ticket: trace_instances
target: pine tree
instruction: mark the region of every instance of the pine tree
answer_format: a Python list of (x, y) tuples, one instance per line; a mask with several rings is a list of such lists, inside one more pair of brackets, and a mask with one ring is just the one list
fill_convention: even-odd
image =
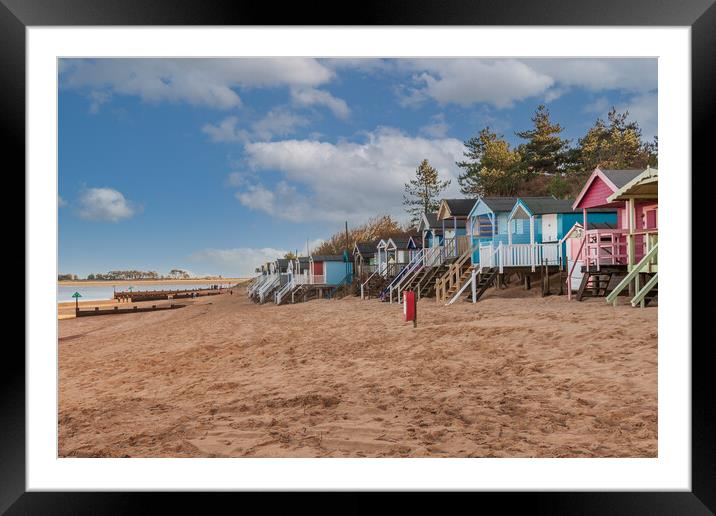
[(411, 218), (411, 225), (418, 226), (423, 213), (432, 212), (437, 210), (439, 205), (439, 194), (450, 184), (451, 180), (440, 181), (438, 171), (430, 165), (426, 158), (420, 164), (416, 170), (415, 178), (405, 184), (405, 193), (403, 197), (403, 204)]
[(476, 136), (464, 142), (466, 149), (464, 155), (468, 160), (455, 163), (465, 171), (459, 175), (458, 180), (462, 193), (466, 195), (500, 195), (507, 196), (516, 194), (525, 179), (520, 149), (511, 149), (509, 143), (487, 127)]
[(613, 107), (607, 118), (607, 124), (599, 118), (584, 137), (579, 140), (577, 152), (573, 157), (570, 168), (583, 172), (589, 172), (598, 166), (608, 169), (646, 168), (649, 164), (656, 163), (656, 141), (652, 144), (642, 142), (641, 136), (642, 132), (637, 122), (627, 122), (628, 112), (620, 113)]
[(526, 173), (530, 175), (540, 174), (547, 175), (554, 175), (562, 171), (562, 167), (565, 159), (565, 153), (570, 142), (560, 137), (563, 129), (560, 125), (551, 122), (549, 110), (542, 104), (537, 107), (533, 118), (533, 129), (514, 133), (519, 137), (528, 141), (521, 146), (522, 154), (522, 163)]

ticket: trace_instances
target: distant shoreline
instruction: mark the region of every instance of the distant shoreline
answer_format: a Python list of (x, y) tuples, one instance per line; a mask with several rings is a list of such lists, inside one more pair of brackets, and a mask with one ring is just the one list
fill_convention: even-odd
[(147, 279), (127, 280), (75, 280), (67, 281), (65, 280), (57, 282), (59, 286), (93, 286), (116, 285), (146, 285), (169, 284), (179, 284), (183, 283), (190, 284), (216, 284), (239, 283), (247, 280), (250, 278), (216, 278), (214, 279), (171, 279), (151, 280)]

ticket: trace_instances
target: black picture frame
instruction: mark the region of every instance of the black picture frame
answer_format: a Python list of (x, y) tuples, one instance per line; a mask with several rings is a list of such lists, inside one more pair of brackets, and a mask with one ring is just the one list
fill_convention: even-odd
[[(465, 0), (396, 2), (363, 2), (355, 10), (340, 2), (280, 4), (185, 0), (124, 1), (110, 0), (0, 0), (0, 119), (5, 135), (5, 164), (10, 156), (18, 171), (25, 167), (25, 30), (27, 26), (138, 25), (423, 25), (690, 26), (692, 38), (692, 168), (704, 172), (695, 182), (692, 222), (703, 220), (699, 214), (697, 196), (705, 196), (714, 174), (709, 156), (714, 140), (714, 89), (716, 74), (716, 0), (653, 2), (646, 0), (509, 0), (477, 2)], [(501, 513), (528, 504), (532, 514), (713, 514), (716, 510), (716, 426), (713, 422), (714, 405), (714, 354), (708, 323), (716, 314), (712, 307), (695, 302), (700, 289), (693, 287), (692, 307), (704, 306), (705, 313), (692, 315), (693, 336), (706, 335), (706, 340), (680, 343), (692, 349), (692, 492), (653, 492), (481, 494), (484, 499), (499, 499)], [(160, 496), (165, 505), (167, 495), (140, 493), (51, 493), (25, 492), (25, 353), (19, 343), (7, 338), (0, 363), (0, 513), (15, 514), (84, 514), (101, 512), (147, 514), (149, 500)], [(192, 508), (185, 495), (178, 495), (185, 511)], [(358, 500), (345, 508), (362, 508)], [(413, 503), (422, 504), (421, 497), (411, 497)], [(199, 502), (203, 513), (207, 510), (206, 502)]]

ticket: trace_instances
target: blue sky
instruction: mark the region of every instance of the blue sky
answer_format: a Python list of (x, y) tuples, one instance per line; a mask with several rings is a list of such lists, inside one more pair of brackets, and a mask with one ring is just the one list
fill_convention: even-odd
[(452, 183), (447, 195), (458, 196), (456, 160), (462, 159), (463, 141), (488, 125), (514, 144), (521, 142), (513, 132), (528, 129), (537, 104), (546, 103), (554, 119), (565, 128), (564, 137), (576, 140), (613, 106), (630, 112), (650, 141), (657, 131), (657, 61), (653, 59), (132, 59), (60, 60), (59, 102), (59, 272), (81, 275), (117, 269), (155, 270), (161, 273), (180, 267), (197, 274), (247, 275), (261, 262), (292, 249), (302, 251), (340, 229), (385, 212), (405, 220), (401, 204), (403, 185), (425, 157)]

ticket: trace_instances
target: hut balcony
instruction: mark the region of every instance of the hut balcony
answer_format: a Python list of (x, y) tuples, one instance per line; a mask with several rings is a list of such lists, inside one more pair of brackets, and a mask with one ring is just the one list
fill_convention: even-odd
[(658, 242), (658, 229), (650, 228), (631, 232), (627, 229), (591, 229), (585, 232), (584, 238), (583, 261), (587, 270), (600, 270), (605, 266), (621, 266), (631, 270)]
[(528, 268), (534, 271), (539, 266), (562, 266), (562, 246), (561, 242), (549, 243), (507, 244), (500, 242), (496, 244), (494, 242), (479, 245), (480, 269), (498, 268), (500, 273), (503, 273), (505, 268)]

